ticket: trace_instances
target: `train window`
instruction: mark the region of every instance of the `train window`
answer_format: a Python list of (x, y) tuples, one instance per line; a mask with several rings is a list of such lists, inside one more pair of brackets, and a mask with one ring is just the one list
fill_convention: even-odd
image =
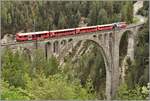
[(63, 32), (58, 32), (58, 34), (61, 34)]
[(32, 39), (32, 35), (29, 35), (28, 38), (28, 40), (31, 40)]
[(56, 34), (61, 34), (63, 32), (59, 32)]
[(32, 35), (32, 38), (34, 38), (34, 35)]
[(37, 34), (37, 37), (40, 37), (40, 34)]
[(26, 35), (24, 36), (22, 37), (29, 37)]
[(20, 35), (19, 38), (22, 38)]

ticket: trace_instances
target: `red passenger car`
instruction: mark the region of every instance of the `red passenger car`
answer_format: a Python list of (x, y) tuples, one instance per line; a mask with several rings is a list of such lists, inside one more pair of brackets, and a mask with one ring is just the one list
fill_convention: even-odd
[(66, 29), (58, 30), (54, 30), (50, 31), (49, 35), (51, 36), (49, 37), (57, 37), (69, 35), (74, 35), (75, 33), (75, 28), (71, 28), (73, 29)]
[(64, 29), (60, 30), (44, 31), (35, 32), (23, 33), (17, 33), (16, 36), (16, 40), (18, 41), (22, 41), (35, 40), (39, 40), (46, 39), (54, 37), (58, 37), (72, 35), (86, 33), (94, 32), (98, 31), (113, 30), (115, 28), (125, 28), (127, 26), (126, 22), (120, 22), (116, 23), (102, 25), (92, 26), (82, 27), (76, 28)]
[(108, 24), (104, 25), (98, 25), (98, 29), (99, 31), (106, 30), (112, 30), (114, 25), (115, 24)]
[(76, 28), (76, 34), (83, 33), (96, 32), (97, 30), (97, 26), (87, 26), (89, 27), (84, 27)]
[(19, 41), (24, 41), (35, 40), (39, 40), (49, 38), (49, 31), (38, 31), (40, 32), (35, 32), (21, 33), (17, 33), (16, 36), (16, 40)]

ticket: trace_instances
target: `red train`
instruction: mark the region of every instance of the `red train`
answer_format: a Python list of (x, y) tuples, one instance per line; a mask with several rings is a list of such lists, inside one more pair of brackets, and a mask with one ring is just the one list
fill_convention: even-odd
[(126, 22), (121, 22), (117, 23), (110, 24), (100, 25), (95, 26), (81, 27), (77, 28), (65, 29), (60, 30), (44, 31), (35, 32), (23, 33), (17, 33), (16, 36), (16, 40), (18, 41), (22, 41), (37, 40), (41, 40), (50, 38), (55, 37), (66, 36), (70, 35), (74, 35), (84, 33), (86, 33), (100, 31), (109, 30), (113, 30), (115, 28), (125, 28), (127, 26)]

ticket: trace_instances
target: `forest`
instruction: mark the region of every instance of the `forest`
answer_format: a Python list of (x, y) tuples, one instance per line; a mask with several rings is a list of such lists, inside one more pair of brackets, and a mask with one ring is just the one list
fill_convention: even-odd
[[(66, 57), (65, 58), (65, 64), (60, 68), (60, 61), (54, 56), (46, 60), (42, 50), (35, 50), (33, 56), (33, 60), (27, 53), (18, 51), (14, 52), (7, 47), (4, 53), (1, 57), (1, 80), (0, 84), (1, 94), (1, 100), (66, 100), (70, 100), (74, 99), (79, 100), (102, 100), (106, 99), (105, 90), (106, 73), (104, 61), (101, 53), (96, 43), (86, 41), (84, 45), (83, 53), (76, 62), (72, 62), (71, 59), (74, 53)], [(11, 34), (15, 35), (19, 31), (27, 32), (30, 31), (35, 31), (48, 30), (68, 28), (78, 27), (82, 20), (85, 24), (90, 25), (94, 25), (125, 21), (129, 24), (134, 23), (133, 12), (133, 4), (136, 2), (128, 1), (59, 1), (55, 1), (51, 2), (47, 1), (7, 1), (3, 1), (1, 9), (1, 29), (2, 37), (6, 34)], [(119, 85), (116, 95), (111, 99), (124, 100), (141, 100), (148, 99), (149, 92), (150, 88), (149, 77), (149, 25), (149, 18), (143, 28), (139, 30), (136, 40), (135, 55), (135, 60), (133, 61), (128, 60), (127, 63), (128, 68), (126, 72), (125, 82)], [(144, 6), (137, 13), (143, 16), (148, 17), (148, 1), (144, 1)], [(121, 53), (125, 53), (125, 50), (121, 50)], [(88, 52), (86, 50), (90, 48)]]
[(2, 2), (1, 22), (2, 26), (1, 25), (2, 33), (2, 38), (4, 34), (15, 34), (18, 32), (23, 31), (21, 32), (38, 31), (49, 30), (58, 29), (71, 28), (78, 27), (81, 20), (82, 20), (88, 25), (94, 25), (103, 24), (121, 21), (127, 21), (128, 23), (132, 23), (133, 21), (133, 16), (132, 12), (133, 12), (132, 2), (130, 1), (126, 2), (122, 1), (50, 1), (52, 2), (46, 1), (23, 1), (25, 2), (20, 1), (14, 2), (16, 1), (11, 1), (7, 2)]

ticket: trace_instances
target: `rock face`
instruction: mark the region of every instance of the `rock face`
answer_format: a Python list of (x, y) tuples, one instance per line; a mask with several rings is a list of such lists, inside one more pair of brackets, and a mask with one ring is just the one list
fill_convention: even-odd
[(15, 41), (15, 39), (13, 35), (11, 34), (7, 34), (2, 38), (1, 42), (2, 44), (11, 43)]
[(134, 16), (136, 16), (136, 12), (137, 13), (139, 9), (143, 7), (143, 1), (137, 1), (134, 5), (134, 13), (133, 11)]

